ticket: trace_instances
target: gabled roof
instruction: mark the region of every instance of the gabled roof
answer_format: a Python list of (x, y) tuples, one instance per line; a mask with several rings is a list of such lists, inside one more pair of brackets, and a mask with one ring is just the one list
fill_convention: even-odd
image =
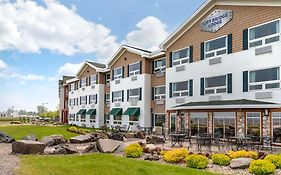
[(77, 71), (76, 77), (79, 77), (84, 71), (87, 67), (91, 67), (97, 71), (95, 72), (106, 72), (107, 70), (107, 66), (105, 64), (97, 63), (92, 61), (86, 60), (82, 65), (78, 72)]
[(281, 1), (279, 0), (206, 0), (195, 12), (195, 13), (191, 16), (172, 33), (160, 44), (160, 48), (164, 50), (165, 50), (187, 31), (207, 13), (208, 13), (210, 9), (214, 7), (216, 5), (220, 5), (247, 6), (281, 6)]
[(68, 80), (75, 78), (76, 77), (70, 76), (63, 76), (62, 80), (59, 80), (59, 85), (65, 85)]

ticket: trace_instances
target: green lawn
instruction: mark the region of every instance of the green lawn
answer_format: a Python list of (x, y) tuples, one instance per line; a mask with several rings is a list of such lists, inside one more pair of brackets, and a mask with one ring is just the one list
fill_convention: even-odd
[(70, 126), (48, 126), (30, 125), (19, 125), (1, 126), (0, 124), (0, 131), (4, 132), (8, 135), (16, 139), (16, 140), (20, 139), (25, 136), (29, 134), (33, 134), (36, 135), (39, 140), (43, 137), (46, 136), (55, 134), (59, 134), (63, 135), (66, 139), (70, 139), (68, 138), (78, 135), (67, 131), (65, 130)]
[(129, 159), (121, 157), (117, 157), (113, 155), (103, 154), (88, 154), (84, 155), (75, 155), (53, 156), (21, 156), (21, 163), (20, 174), (25, 175), (38, 175), (36, 174), (45, 175), (110, 175), (189, 175), (214, 175), (214, 174), (204, 171), (169, 165), (164, 165), (162, 164), (139, 160)]

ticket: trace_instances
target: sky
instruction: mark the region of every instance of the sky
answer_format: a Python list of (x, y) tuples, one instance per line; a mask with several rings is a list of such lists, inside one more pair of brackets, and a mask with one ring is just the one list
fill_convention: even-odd
[(90, 60), (105, 63), (117, 50), (123, 44), (127, 44), (132, 45), (153, 51), (159, 49), (159, 45), (163, 41), (178, 27), (200, 7), (204, 0), (40, 0), (36, 1), (26, 0), (0, 0), (0, 111), (4, 111), (13, 106), (16, 110), (23, 109), (30, 111), (36, 111), (36, 106), (44, 104), (50, 110), (55, 110), (59, 104), (58, 93), (58, 80), (64, 75), (75, 75), (84, 60)]

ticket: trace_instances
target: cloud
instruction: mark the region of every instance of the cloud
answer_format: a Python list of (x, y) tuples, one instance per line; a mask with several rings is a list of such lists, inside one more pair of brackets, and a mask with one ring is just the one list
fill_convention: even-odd
[(21, 75), (17, 73), (15, 73), (11, 75), (11, 78), (16, 78), (22, 81), (41, 81), (45, 80), (45, 76), (41, 75), (33, 74)]
[(68, 63), (67, 63), (60, 67), (58, 71), (59, 75), (62, 75), (75, 76), (78, 71), (81, 67), (83, 63), (84, 62), (76, 64)]
[(91, 21), (87, 21), (76, 13), (76, 8), (73, 4), (70, 9), (55, 0), (44, 0), (44, 5), (40, 5), (33, 1), (18, 0), (16, 1), (0, 1), (0, 51), (7, 50), (18, 50), (22, 52), (40, 53), (41, 49), (47, 49), (53, 52), (66, 55), (72, 55), (82, 53), (95, 53), (99, 59), (104, 60), (111, 56), (113, 53), (119, 46), (115, 36), (111, 34), (111, 30), (101, 24), (97, 24)]
[(7, 64), (1, 59), (0, 60), (0, 70), (3, 69), (7, 68)]
[(144, 48), (150, 50), (158, 50), (159, 48), (159, 44), (168, 36), (168, 32), (166, 30), (167, 26), (166, 24), (161, 22), (158, 18), (152, 16), (148, 16), (137, 23), (136, 28), (137, 26), (138, 30), (135, 30), (128, 33), (124, 42), (124, 43)]

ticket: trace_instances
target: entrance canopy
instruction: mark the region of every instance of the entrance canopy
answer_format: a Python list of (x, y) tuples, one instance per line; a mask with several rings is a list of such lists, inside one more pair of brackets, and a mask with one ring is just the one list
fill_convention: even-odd
[(87, 114), (86, 113), (86, 109), (80, 109), (77, 113), (77, 115)]
[(96, 109), (89, 109), (86, 113), (86, 115), (96, 115)]
[(122, 108), (112, 108), (110, 112), (109, 111), (108, 115), (122, 115)]
[(140, 108), (128, 108), (123, 114), (123, 115), (138, 116), (140, 115)]

